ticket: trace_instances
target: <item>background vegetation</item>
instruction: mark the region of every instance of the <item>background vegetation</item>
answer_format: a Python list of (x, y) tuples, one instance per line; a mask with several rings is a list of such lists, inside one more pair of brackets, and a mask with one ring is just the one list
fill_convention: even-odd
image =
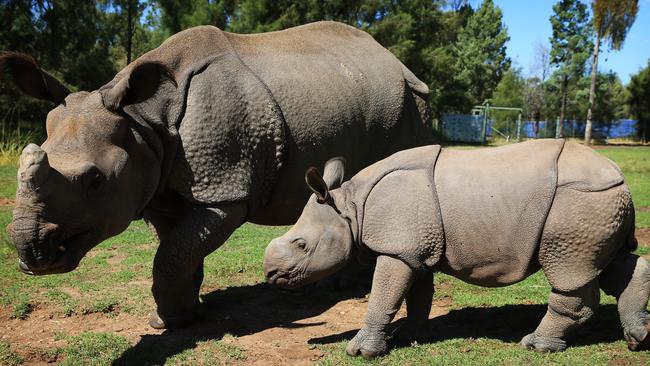
[[(528, 76), (506, 56), (506, 43), (509, 39), (507, 26), (503, 23), (501, 10), (492, 1), (462, 0), (300, 0), (86, 0), (0, 0), (0, 50), (22, 51), (33, 55), (43, 67), (65, 82), (73, 90), (94, 90), (110, 80), (116, 72), (143, 53), (156, 47), (169, 36), (184, 29), (201, 24), (210, 24), (231, 32), (246, 33), (273, 31), (320, 20), (335, 20), (347, 23), (367, 31), (399, 58), (431, 88), (430, 102), (436, 117), (446, 112), (466, 112), (489, 97), (494, 99), (493, 104), (524, 108), (526, 120), (553, 120), (562, 114), (567, 119), (585, 119), (588, 106), (590, 65), (587, 61), (591, 53), (594, 36), (586, 4), (577, 0), (560, 0), (554, 7), (555, 14), (548, 20), (553, 28), (550, 49), (537, 45), (535, 70)], [(614, 73), (598, 73), (594, 120), (606, 122), (630, 117), (642, 120), (639, 136), (643, 138), (648, 122), (646, 101), (650, 99), (650, 82), (644, 75), (646, 67), (627, 88)], [(14, 142), (30, 130), (37, 139), (43, 135), (42, 125), (50, 105), (24, 97), (9, 83), (0, 81), (0, 146), (6, 150), (19, 145)], [(507, 114), (496, 115), (498, 119), (513, 118)]]

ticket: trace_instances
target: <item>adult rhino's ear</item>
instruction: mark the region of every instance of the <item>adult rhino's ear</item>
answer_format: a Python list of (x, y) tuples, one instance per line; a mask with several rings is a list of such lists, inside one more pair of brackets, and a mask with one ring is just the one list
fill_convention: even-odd
[(340, 187), (344, 179), (346, 159), (342, 157), (336, 157), (329, 160), (325, 163), (324, 170), (323, 179), (327, 185), (330, 190), (335, 189)]
[(158, 62), (141, 62), (134, 65), (130, 73), (126, 75), (115, 84), (109, 84), (101, 88), (100, 92), (104, 106), (109, 110), (116, 111), (128, 105), (140, 103), (152, 97), (164, 82), (171, 82), (176, 88), (176, 82), (172, 73), (166, 66)]
[(5, 52), (0, 55), (0, 79), (4, 78), (5, 74), (11, 75), (17, 87), (26, 94), (38, 99), (51, 101), (57, 104), (61, 103), (70, 92), (64, 85), (51, 75), (40, 68), (35, 60), (30, 56), (26, 54), (14, 52)]
[(305, 180), (309, 188), (317, 197), (319, 203), (325, 203), (329, 196), (329, 191), (328, 187), (326, 183), (321, 176), (321, 175), (317, 168), (311, 167), (306, 170), (305, 176)]

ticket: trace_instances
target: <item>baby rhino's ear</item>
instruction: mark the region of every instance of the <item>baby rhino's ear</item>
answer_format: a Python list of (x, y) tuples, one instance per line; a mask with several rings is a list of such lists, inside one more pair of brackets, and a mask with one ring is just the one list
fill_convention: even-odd
[(305, 176), (305, 180), (309, 188), (317, 197), (319, 203), (324, 203), (329, 195), (329, 190), (327, 185), (321, 176), (317, 168), (311, 167), (306, 170)]
[(336, 157), (329, 160), (325, 163), (324, 172), (323, 178), (327, 186), (330, 190), (335, 189), (340, 187), (344, 180), (346, 159), (342, 157)]

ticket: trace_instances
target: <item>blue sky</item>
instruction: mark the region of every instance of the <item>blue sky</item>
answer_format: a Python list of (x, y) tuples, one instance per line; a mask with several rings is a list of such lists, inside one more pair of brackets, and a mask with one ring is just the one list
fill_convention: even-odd
[[(502, 9), (504, 20), (511, 38), (507, 45), (507, 53), (518, 66), (523, 68), (525, 74), (529, 74), (534, 60), (535, 44), (541, 42), (550, 47), (549, 38), (552, 32), (549, 19), (552, 14), (552, 7), (556, 0), (494, 0), (494, 3)], [(602, 52), (599, 59), (599, 71), (615, 71), (625, 84), (629, 81), (630, 76), (638, 72), (642, 67), (646, 66), (650, 57), (650, 0), (639, 0), (639, 10), (636, 20), (628, 34), (625, 43), (620, 51), (609, 51), (609, 47), (601, 48)], [(583, 0), (584, 3), (591, 3), (587, 0)]]

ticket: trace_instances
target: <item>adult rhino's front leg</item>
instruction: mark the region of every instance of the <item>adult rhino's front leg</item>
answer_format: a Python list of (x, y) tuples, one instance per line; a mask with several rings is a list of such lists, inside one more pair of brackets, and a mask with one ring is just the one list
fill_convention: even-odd
[(158, 217), (150, 220), (155, 227), (160, 240), (160, 245), (155, 256), (153, 270), (153, 282), (152, 291), (157, 307), (156, 311), (152, 314), (149, 324), (156, 329), (183, 327), (196, 319), (199, 303), (199, 292), (203, 277), (203, 261), (206, 256), (222, 245), (235, 229), (243, 223), (246, 213), (246, 204), (234, 204), (217, 208), (204, 207), (192, 209), (183, 217), (175, 223), (171, 220)]
[(381, 256), (377, 259), (367, 313), (364, 326), (348, 344), (346, 351), (349, 355), (355, 356), (361, 354), (365, 359), (383, 354), (387, 352), (386, 339), (386, 327), (392, 320), (414, 281), (415, 273), (409, 266), (400, 260), (386, 256)]

